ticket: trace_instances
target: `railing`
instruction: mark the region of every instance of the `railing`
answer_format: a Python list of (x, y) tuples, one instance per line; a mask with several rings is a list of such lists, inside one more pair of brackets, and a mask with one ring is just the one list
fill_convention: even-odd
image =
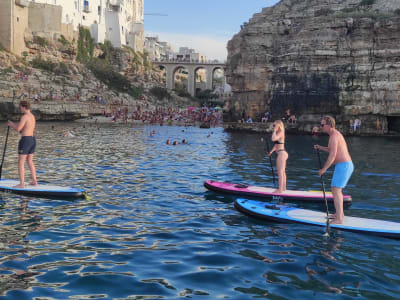
[(198, 60), (180, 59), (154, 59), (153, 62), (158, 63), (189, 63), (208, 64), (212, 64), (210, 65), (217, 64), (226, 64), (226, 62), (221, 62), (217, 60), (210, 60), (206, 61), (202, 60)]

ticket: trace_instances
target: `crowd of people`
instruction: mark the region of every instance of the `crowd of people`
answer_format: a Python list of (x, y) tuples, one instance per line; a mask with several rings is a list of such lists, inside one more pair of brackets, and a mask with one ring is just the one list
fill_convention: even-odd
[(193, 125), (197, 123), (206, 123), (213, 127), (217, 126), (221, 123), (222, 117), (222, 112), (212, 107), (210, 108), (206, 107), (198, 108), (190, 107), (186, 109), (173, 109), (172, 107), (164, 108), (157, 108), (154, 110), (143, 110), (139, 104), (134, 112), (129, 112), (128, 107), (122, 108), (119, 106), (115, 107), (112, 112), (111, 117), (113, 122), (120, 121), (127, 122), (130, 120), (140, 121), (143, 123), (158, 124), (162, 125), (165, 124), (170, 125), (176, 122), (182, 124)]

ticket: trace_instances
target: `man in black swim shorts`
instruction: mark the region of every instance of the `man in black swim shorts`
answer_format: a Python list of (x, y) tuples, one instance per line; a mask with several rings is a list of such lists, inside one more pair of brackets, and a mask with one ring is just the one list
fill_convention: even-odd
[(17, 124), (11, 121), (8, 121), (8, 125), (14, 129), (22, 135), (21, 139), (18, 146), (18, 155), (19, 153), (18, 166), (20, 184), (16, 185), (15, 188), (25, 188), (25, 183), (24, 179), (25, 171), (25, 162), (27, 162), (32, 175), (32, 180), (30, 184), (35, 186), (37, 185), (36, 170), (33, 162), (33, 158), (36, 146), (36, 140), (34, 136), (34, 133), (36, 122), (34, 115), (30, 112), (30, 103), (24, 100), (20, 102), (20, 111), (24, 114), (21, 118), (20, 122)]
[(23, 154), (27, 155), (28, 154), (34, 154), (36, 146), (36, 138), (33, 136), (22, 136), (19, 142), (18, 147), (18, 154)]

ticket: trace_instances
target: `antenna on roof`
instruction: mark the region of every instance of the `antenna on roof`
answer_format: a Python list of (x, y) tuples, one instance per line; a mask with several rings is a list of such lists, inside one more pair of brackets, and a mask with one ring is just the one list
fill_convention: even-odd
[(154, 13), (144, 13), (144, 15), (160, 16), (168, 16), (168, 14)]

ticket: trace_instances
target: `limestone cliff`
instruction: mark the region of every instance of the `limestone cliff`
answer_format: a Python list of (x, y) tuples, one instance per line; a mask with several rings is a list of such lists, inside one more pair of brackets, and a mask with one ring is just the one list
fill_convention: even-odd
[[(33, 110), (39, 120), (72, 120), (103, 112), (110, 113), (116, 108), (116, 102), (120, 106), (128, 107), (129, 112), (135, 111), (139, 105), (142, 110), (154, 110), (158, 107), (184, 108), (198, 104), (189, 99), (177, 96), (174, 92), (167, 92), (162, 77), (158, 71), (152, 67), (149, 61), (145, 61), (144, 55), (136, 52), (129, 48), (119, 49), (112, 49), (105, 44), (95, 46), (92, 63), (80, 63), (77, 59), (77, 45), (63, 40), (49, 42), (42, 38), (32, 37), (27, 43), (28, 51), (21, 57), (0, 49), (0, 120), (5, 120), (11, 116), (18, 114), (18, 100), (27, 98), (34, 102), (35, 95), (40, 98), (40, 102), (33, 105)], [(152, 92), (155, 86), (159, 92), (157, 93)]]
[(375, 133), (377, 120), (384, 125), (384, 131), (393, 130), (400, 131), (400, 1), (396, 0), (283, 0), (274, 6), (266, 8), (252, 17), (232, 39), (228, 44), (227, 78), (233, 89), (234, 96), (229, 105), (226, 119), (234, 121), (247, 114), (256, 119), (266, 111), (271, 111), (273, 118), (280, 118), (288, 108), (294, 113), (304, 126), (301, 130), (308, 131), (321, 114), (333, 114), (344, 131), (348, 130), (349, 119), (362, 119), (362, 133)]

